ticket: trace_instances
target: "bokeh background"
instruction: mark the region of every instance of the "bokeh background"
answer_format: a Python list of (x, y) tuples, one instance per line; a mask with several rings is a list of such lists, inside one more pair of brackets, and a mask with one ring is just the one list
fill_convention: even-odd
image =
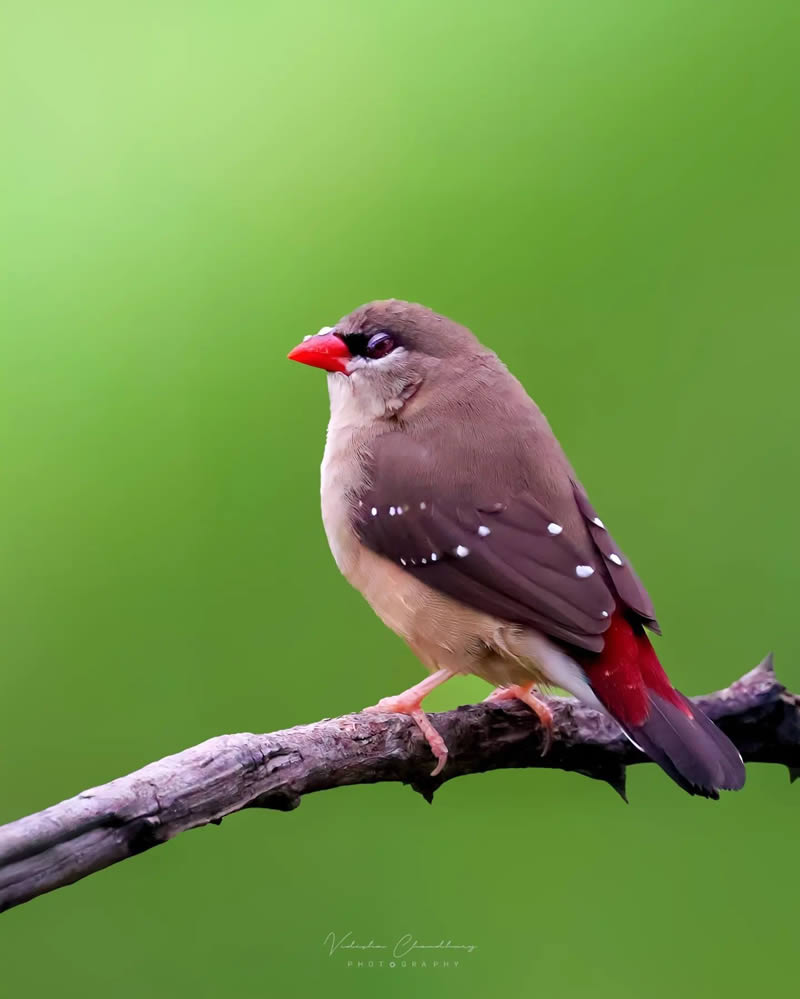
[[(594, 499), (652, 590), (666, 634), (657, 646), (676, 683), (693, 693), (725, 685), (773, 650), (784, 682), (800, 688), (797, 630), (797, 439), (800, 24), (796, 0), (515, 2), (189, 1), (127, 3), (7, 3), (0, 38), (2, 111), (0, 310), (2, 696), (0, 704), (0, 819), (7, 821), (221, 732), (271, 730), (360, 708), (421, 678), (419, 664), (336, 573), (319, 520), (317, 479), (328, 407), (323, 375), (284, 361), (289, 347), (367, 299), (392, 296), (421, 301), (468, 324), (508, 362), (545, 409)], [(563, 772), (506, 772), (465, 779), (442, 789), (433, 808), (402, 786), (354, 787), (306, 799), (296, 813), (243, 813), (5, 914), (0, 939), (2, 994), (99, 996), (466, 995), (515, 993), (606, 996), (747, 995), (790, 987), (796, 937), (798, 794), (783, 769), (752, 766), (746, 791), (713, 804), (687, 797), (654, 766), (631, 772), (627, 808), (609, 788)], [(403, 935), (475, 945), (457, 969), (356, 969), (323, 945), (328, 932), (391, 943)], [(439, 709), (485, 696), (481, 681), (463, 679), (430, 699)]]

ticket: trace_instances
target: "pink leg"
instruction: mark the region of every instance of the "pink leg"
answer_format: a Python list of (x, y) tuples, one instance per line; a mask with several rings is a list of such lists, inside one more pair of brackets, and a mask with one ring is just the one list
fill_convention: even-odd
[(552, 741), (553, 715), (549, 706), (534, 695), (535, 683), (525, 685), (514, 685), (507, 687), (498, 687), (484, 700), (492, 702), (513, 699), (518, 699), (527, 705), (538, 717), (543, 730), (543, 740), (542, 755), (546, 754), (550, 747)]
[(398, 695), (383, 698), (378, 704), (363, 710), (374, 713), (399, 713), (409, 715), (420, 729), (438, 762), (432, 773), (432, 777), (438, 775), (446, 764), (448, 753), (446, 744), (434, 727), (421, 707), (422, 700), (434, 689), (456, 674), (452, 670), (440, 669), (419, 683)]

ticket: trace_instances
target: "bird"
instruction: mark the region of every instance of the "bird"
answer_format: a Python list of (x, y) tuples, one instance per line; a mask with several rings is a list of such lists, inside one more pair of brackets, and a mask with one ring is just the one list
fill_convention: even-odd
[(365, 710), (409, 715), (422, 732), (436, 761), (434, 777), (447, 765), (448, 748), (421, 705), (426, 695), (454, 676), (472, 673), (494, 687), (488, 701), (522, 700), (540, 720), (544, 753), (550, 745), (553, 717), (540, 688), (558, 687), (614, 719), (628, 738), (687, 792), (711, 798), (743, 786), (746, 772), (740, 754), (719, 728), (670, 683), (647, 633), (661, 634), (649, 594), (592, 504), (542, 411), (503, 363), (464, 326), (421, 305), (394, 299), (370, 302), (300, 341), (288, 359), (327, 371), (330, 416), (321, 468), (321, 512), (328, 543), (338, 568), (388, 627), (405, 641), (429, 673), (420, 683)]

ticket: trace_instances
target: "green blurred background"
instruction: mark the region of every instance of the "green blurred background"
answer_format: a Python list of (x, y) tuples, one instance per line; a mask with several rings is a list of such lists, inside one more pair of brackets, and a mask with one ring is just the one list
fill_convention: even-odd
[[(800, 21), (796, 0), (515, 2), (171, 2), (124, 4), (7, 3), (0, 35), (3, 152), (0, 158), (2, 671), (0, 730), (3, 822), (222, 732), (270, 730), (357, 709), (418, 680), (421, 667), (336, 573), (319, 521), (317, 480), (328, 406), (323, 375), (284, 361), (289, 347), (367, 299), (395, 296), (421, 301), (466, 323), (496, 349), (544, 407), (597, 505), (649, 584), (666, 634), (658, 648), (675, 681), (692, 693), (724, 686), (774, 648), (782, 680), (797, 690), (797, 434)], [(746, 791), (713, 804), (687, 797), (654, 766), (630, 773), (628, 808), (608, 788), (562, 772), (507, 772), (465, 779), (442, 789), (433, 808), (402, 786), (357, 787), (308, 798), (294, 814), (249, 812), (173, 842), (4, 915), (0, 940), (3, 995), (192, 996), (483, 994), (488, 990), (578, 996), (748, 995), (789, 986), (797, 931), (795, 855), (799, 798), (781, 767), (751, 767)], [(322, 945), (328, 932), (364, 940), (451, 939), (478, 948), (450, 969), (357, 969)], [(480, 680), (463, 679), (430, 698), (440, 708), (485, 696)]]

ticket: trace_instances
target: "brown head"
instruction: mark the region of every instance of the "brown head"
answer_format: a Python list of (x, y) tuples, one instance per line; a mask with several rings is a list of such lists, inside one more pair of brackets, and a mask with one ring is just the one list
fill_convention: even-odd
[(327, 370), (332, 406), (346, 405), (348, 409), (362, 411), (366, 419), (394, 414), (422, 388), (431, 389), (462, 376), (478, 358), (492, 357), (467, 328), (418, 304), (391, 299), (366, 304), (344, 317), (334, 327), (325, 327), (317, 334), (307, 338), (289, 353), (289, 359)]

